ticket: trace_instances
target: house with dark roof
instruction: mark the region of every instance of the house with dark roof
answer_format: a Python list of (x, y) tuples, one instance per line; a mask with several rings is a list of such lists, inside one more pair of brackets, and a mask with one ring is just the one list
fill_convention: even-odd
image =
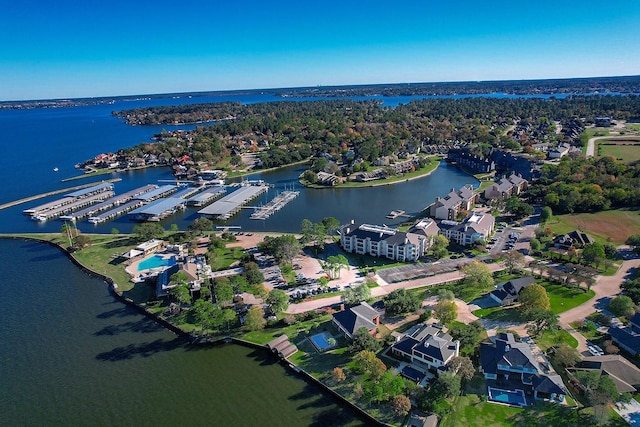
[(472, 153), (470, 149), (466, 147), (460, 148), (450, 148), (447, 153), (447, 161), (451, 162), (477, 173), (489, 173), (495, 169), (495, 164), (491, 159)]
[(601, 356), (594, 356), (586, 357), (574, 367), (566, 369), (574, 381), (577, 381), (573, 374), (580, 371), (596, 371), (603, 375), (607, 375), (613, 380), (619, 393), (626, 393), (624, 392), (634, 393), (640, 389), (640, 369), (620, 355), (605, 355)]
[(588, 244), (596, 242), (592, 237), (587, 234), (583, 232), (578, 230), (574, 230), (566, 234), (556, 236), (554, 239), (554, 247), (558, 249), (567, 250), (574, 248), (581, 248)]
[(425, 372), (430, 371), (435, 372), (442, 371), (451, 360), (453, 358), (459, 355), (459, 350), (460, 344), (458, 340), (454, 340), (441, 326), (429, 325), (422, 323), (411, 328), (391, 346), (391, 352), (393, 355), (410, 362), (414, 368)]
[(365, 302), (348, 308), (334, 314), (332, 321), (337, 328), (347, 337), (351, 339), (357, 330), (364, 326), (371, 335), (376, 334), (379, 323), (380, 313), (368, 304)]
[(390, 227), (367, 224), (356, 224), (353, 222), (342, 227), (340, 231), (341, 236), (340, 240), (342, 248), (347, 252), (386, 258), (401, 261), (416, 261), (423, 255), (428, 247), (428, 240), (425, 235), (408, 232), (402, 232)]
[(488, 385), (511, 390), (523, 390), (525, 394), (531, 396), (535, 399), (559, 403), (564, 402), (567, 391), (559, 375), (555, 374), (545, 374), (540, 364), (532, 354), (529, 344), (516, 341), (512, 333), (500, 333), (492, 343), (482, 343), (480, 349), (480, 370), (488, 381)]
[(637, 313), (630, 319), (628, 327), (611, 326), (608, 331), (613, 343), (634, 356), (640, 354), (640, 313)]
[(492, 299), (504, 306), (517, 302), (519, 294), (523, 289), (531, 284), (535, 283), (535, 279), (531, 276), (514, 279), (507, 282), (498, 284), (496, 289), (489, 294)]

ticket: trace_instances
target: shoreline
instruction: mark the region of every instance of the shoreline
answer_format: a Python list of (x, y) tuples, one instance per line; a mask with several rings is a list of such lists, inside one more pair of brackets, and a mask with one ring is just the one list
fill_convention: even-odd
[(208, 346), (216, 346), (230, 343), (258, 350), (277, 358), (279, 363), (290, 374), (298, 376), (301, 380), (319, 387), (322, 392), (330, 395), (335, 401), (337, 405), (349, 406), (361, 419), (378, 426), (389, 426), (389, 424), (383, 423), (364, 410), (300, 367), (287, 359), (278, 357), (271, 353), (266, 346), (239, 338), (228, 336), (217, 338), (209, 338), (186, 332), (165, 319), (150, 311), (123, 295), (118, 286), (111, 277), (99, 273), (84, 265), (70, 252), (57, 243), (36, 237), (4, 235), (0, 235), (0, 239), (32, 241), (54, 247), (61, 251), (73, 264), (88, 275), (102, 280), (107, 286), (109, 293), (116, 299), (125, 305), (132, 308), (145, 317), (163, 327), (186, 341), (189, 345)]
[(407, 178), (402, 178), (389, 181), (377, 180), (370, 184), (368, 183), (360, 183), (352, 181), (348, 183), (353, 184), (357, 185), (351, 185), (339, 184), (334, 186), (310, 185), (303, 184), (301, 179), (299, 178), (298, 182), (306, 188), (315, 189), (336, 189), (369, 188), (381, 186), (392, 185), (406, 182), (414, 180), (428, 176), (440, 167), (441, 162), (445, 159), (440, 159), (436, 164), (434, 168), (427, 171), (418, 175)]

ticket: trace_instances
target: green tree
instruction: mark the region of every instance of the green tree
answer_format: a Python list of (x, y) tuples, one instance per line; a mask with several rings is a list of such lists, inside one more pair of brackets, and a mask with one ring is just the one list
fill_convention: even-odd
[(353, 334), (351, 342), (349, 346), (349, 351), (352, 353), (358, 353), (364, 350), (367, 350), (371, 352), (375, 352), (379, 350), (380, 346), (380, 342), (373, 336), (369, 332), (366, 327), (363, 326), (356, 330), (357, 331)]
[(558, 316), (549, 310), (539, 309), (530, 311), (529, 314), (530, 323), (527, 328), (527, 332), (534, 336), (539, 336), (542, 332), (547, 331), (553, 330), (557, 327), (558, 321)]
[(640, 253), (640, 234), (635, 234), (637, 235), (633, 235), (629, 236), (625, 242), (627, 246), (628, 245), (631, 246), (634, 251), (638, 253)]
[(417, 296), (403, 288), (393, 291), (383, 298), (385, 310), (387, 316), (394, 316), (417, 311), (421, 305), (421, 301)]
[(449, 240), (444, 236), (439, 234), (432, 237), (430, 246), (429, 251), (433, 257), (437, 259), (441, 259), (449, 255), (448, 247), (449, 245)]
[(635, 311), (635, 307), (633, 302), (630, 297), (625, 295), (621, 295), (614, 298), (610, 301), (608, 306), (608, 310), (615, 314), (616, 316), (620, 316), (629, 317), (633, 315)]
[(200, 327), (203, 332), (208, 329), (211, 329), (214, 323), (214, 317), (215, 307), (209, 302), (202, 299), (198, 299), (193, 305), (192, 309), (196, 321), (200, 326)]
[(369, 287), (364, 283), (354, 288), (349, 288), (344, 291), (341, 296), (341, 300), (348, 305), (354, 305), (367, 300), (371, 297), (371, 292)]
[(444, 371), (446, 372), (441, 373), (437, 380), (438, 387), (442, 395), (448, 398), (458, 396), (461, 390), (461, 378), (453, 373), (448, 371)]
[(189, 225), (188, 229), (193, 232), (200, 234), (213, 230), (213, 225), (212, 221), (207, 218), (203, 216), (198, 218), (197, 218)]
[(457, 316), (457, 307), (454, 301), (443, 300), (437, 302), (435, 306), (433, 311), (433, 315), (440, 320), (440, 322), (444, 324), (448, 324), (455, 320)]
[(270, 305), (276, 313), (283, 311), (288, 307), (289, 296), (283, 290), (275, 289), (269, 292), (266, 303)]
[(551, 219), (552, 217), (552, 211), (550, 207), (548, 206), (544, 206), (541, 211), (540, 217), (540, 221), (541, 223), (545, 223)]
[(245, 270), (244, 275), (249, 284), (254, 285), (258, 285), (263, 283), (264, 281), (264, 275), (257, 267), (255, 268), (250, 268)]
[(323, 268), (327, 273), (330, 278), (334, 279), (339, 278), (341, 274), (341, 270), (350, 267), (347, 258), (343, 255), (336, 255), (334, 256), (330, 256), (323, 262), (321, 262)]
[(598, 263), (605, 258), (605, 253), (603, 245), (598, 242), (592, 242), (594, 243), (589, 243), (585, 245), (583, 249), (581, 254), (583, 259), (589, 264)]
[(229, 303), (233, 300), (234, 292), (233, 286), (229, 280), (225, 278), (217, 278), (214, 284), (214, 293), (216, 300), (217, 304), (223, 305)]
[(491, 271), (487, 265), (477, 261), (473, 261), (462, 268), (461, 270), (464, 275), (463, 283), (468, 286), (481, 289), (486, 289), (494, 287), (494, 280)]
[(530, 241), (530, 247), (531, 249), (534, 253), (539, 251), (542, 249), (542, 245), (540, 241), (536, 238), (532, 238)]
[(301, 237), (300, 242), (304, 245), (308, 244), (313, 242), (314, 236), (314, 225), (309, 219), (305, 218), (302, 221), (300, 235), (301, 233)]
[(278, 262), (282, 263), (291, 264), (294, 257), (297, 256), (301, 249), (301, 246), (297, 239), (292, 235), (283, 235), (276, 237), (266, 236), (264, 240), (258, 245), (260, 250), (273, 256)]
[(573, 366), (582, 360), (580, 353), (575, 349), (566, 344), (561, 344), (556, 350), (554, 354), (554, 361), (560, 366), (564, 368)]
[(84, 234), (78, 233), (74, 239), (73, 240), (73, 247), (77, 249), (81, 249), (85, 247), (92, 245), (92, 241), (91, 237)]
[(267, 321), (264, 317), (264, 310), (259, 306), (252, 306), (249, 310), (245, 316), (244, 323), (245, 328), (251, 331), (255, 331), (264, 329), (266, 325)]
[(216, 317), (216, 322), (219, 324), (226, 324), (226, 329), (229, 330), (231, 323), (235, 322), (237, 318), (237, 314), (234, 310), (229, 308), (227, 308), (220, 310), (220, 313)]
[(511, 275), (515, 269), (521, 269), (525, 264), (525, 258), (523, 254), (519, 252), (514, 250), (510, 250), (503, 254), (503, 259)]
[(188, 283), (180, 283), (173, 287), (169, 289), (169, 295), (180, 303), (183, 304), (191, 304), (191, 297)]
[(161, 225), (157, 222), (147, 222), (135, 225), (133, 228), (134, 233), (140, 241), (147, 241), (152, 239), (159, 238), (163, 236), (165, 232)]
[(325, 228), (328, 235), (332, 236), (340, 226), (340, 224), (339, 220), (333, 217), (326, 217), (322, 219), (322, 223)]
[(439, 301), (446, 300), (452, 301), (456, 298), (454, 292), (448, 289), (440, 289), (437, 296)]
[(520, 291), (518, 298), (520, 305), (520, 309), (527, 318), (530, 312), (537, 310), (550, 310), (550, 301), (545, 288), (538, 284), (534, 283), (527, 286)]
[(452, 358), (448, 365), (448, 370), (456, 375), (460, 376), (460, 378), (466, 381), (470, 381), (473, 377), (475, 373), (475, 369), (471, 360), (469, 357), (461, 356), (457, 356)]
[(387, 369), (384, 363), (376, 356), (374, 351), (366, 349), (357, 352), (353, 359), (353, 363), (357, 373), (369, 376), (374, 379), (379, 379), (384, 375)]

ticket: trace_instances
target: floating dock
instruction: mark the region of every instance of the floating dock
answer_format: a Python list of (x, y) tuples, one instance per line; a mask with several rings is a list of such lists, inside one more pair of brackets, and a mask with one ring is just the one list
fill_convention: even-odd
[(257, 185), (255, 186), (242, 186), (237, 190), (227, 195), (221, 199), (206, 207), (197, 212), (200, 214), (213, 217), (214, 219), (226, 220), (230, 218), (240, 210), (243, 205), (267, 191), (268, 187), (265, 185)]
[(179, 188), (174, 185), (164, 185), (159, 187), (154, 190), (147, 192), (136, 197), (136, 199), (145, 202), (150, 202), (159, 199), (175, 192)]
[(265, 220), (283, 207), (288, 203), (294, 199), (299, 195), (299, 191), (284, 191), (278, 195), (268, 203), (264, 206), (260, 207), (255, 207), (256, 211), (250, 215), (250, 219), (261, 220)]
[(403, 217), (410, 218), (410, 215), (405, 214), (405, 211), (403, 210), (392, 210), (387, 216), (386, 214), (386, 218), (393, 219), (395, 219), (399, 217)]

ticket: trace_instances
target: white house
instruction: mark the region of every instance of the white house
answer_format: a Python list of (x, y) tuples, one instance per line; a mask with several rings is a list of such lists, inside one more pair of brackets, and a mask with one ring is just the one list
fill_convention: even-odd
[(395, 229), (384, 226), (365, 224), (356, 225), (352, 220), (352, 223), (346, 225), (341, 228), (341, 244), (344, 250), (351, 253), (364, 254), (401, 261), (416, 261), (424, 254), (427, 248), (427, 240), (425, 236), (413, 233), (401, 232)]

